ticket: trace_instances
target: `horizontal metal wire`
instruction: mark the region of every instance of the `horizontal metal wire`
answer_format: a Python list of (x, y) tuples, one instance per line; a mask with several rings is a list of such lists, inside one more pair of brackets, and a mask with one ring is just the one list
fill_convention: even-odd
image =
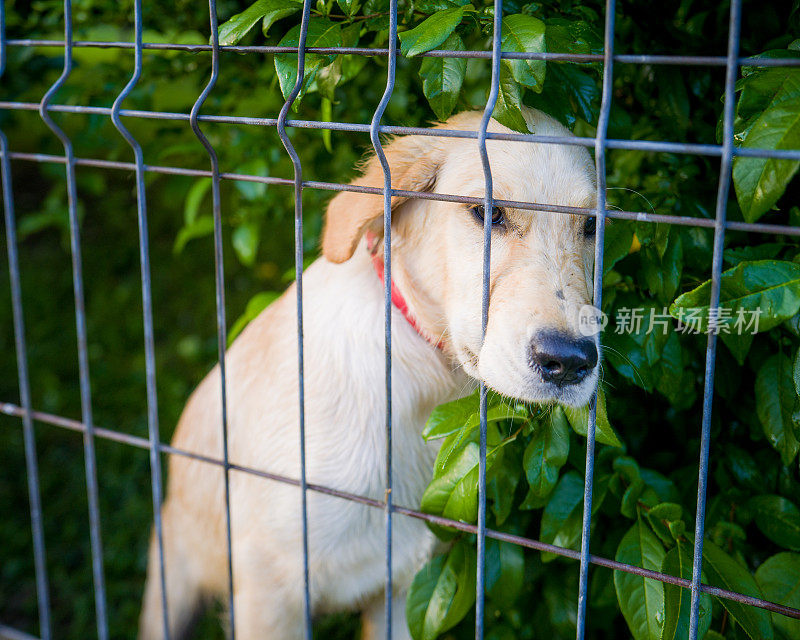
[[(704, 593), (753, 606), (800, 620), (800, 609), (749, 596), (724, 589), (702, 584), (699, 589)], [(646, 569), (591, 554), (590, 562), (595, 565), (636, 575), (689, 589), (692, 581), (665, 573)], [(546, 552), (574, 560), (580, 560), (580, 552), (520, 536), (486, 528), (486, 535), (497, 540), (507, 542), (537, 551)], [(393, 512), (472, 534), (477, 532), (477, 526), (427, 513), (392, 503)], [(380, 500), (308, 482), (308, 490), (385, 510), (387, 504)], [(150, 450), (151, 444), (148, 439), (105, 428), (94, 427), (95, 437)], [(81, 433), (86, 431), (85, 425), (78, 420), (34, 410), (30, 415), (39, 422)], [(300, 480), (286, 476), (229, 462), (230, 469), (274, 481), (300, 487)], [(158, 449), (163, 453), (181, 456), (217, 466), (224, 466), (223, 460), (195, 453), (162, 443)], [(0, 402), (0, 414), (21, 418), (25, 411), (17, 404)]]
[[(630, 211), (605, 210), (607, 218), (650, 223), (657, 223), (706, 228), (715, 228), (714, 219)], [(597, 216), (598, 210), (590, 208), (582, 208), (559, 205), (496, 199), (495, 203), (502, 207), (588, 216)], [(800, 236), (800, 227), (774, 224), (726, 221), (726, 230), (793, 236)], [(482, 198), (393, 189), (392, 194), (398, 197), (470, 204), (482, 204)], [(320, 181), (302, 181), (303, 188), (383, 195), (383, 188)], [(229, 172), (221, 172), (220, 179), (289, 186), (295, 185), (293, 179)], [(208, 170), (151, 165), (144, 165), (145, 171), (166, 175), (177, 175), (193, 177), (211, 177), (212, 173)], [(136, 165), (130, 162), (95, 159), (75, 158), (76, 166), (135, 171)], [(65, 163), (64, 156), (18, 152), (9, 152), (9, 159), (42, 163)]]
[[(715, 156), (721, 156), (723, 146), (714, 144), (682, 143), (665, 141), (609, 139), (605, 148), (664, 153)], [(547, 136), (531, 134), (488, 132), (487, 139), (578, 146), (594, 148), (596, 138), (572, 136)], [(477, 131), (385, 125), (379, 128), (379, 133), (390, 135), (418, 135), (434, 137), (477, 139)], [(293, 120), (287, 120), (287, 126), (301, 128), (364, 133), (370, 133), (370, 125), (357, 123)], [(738, 147), (733, 151), (735, 156), (791, 160), (800, 160), (800, 149), (771, 149)], [(241, 116), (198, 115), (198, 121), (225, 124), (234, 124), (258, 126), (277, 126), (277, 118), (264, 118)], [(160, 120), (189, 121), (189, 114), (142, 110), (120, 110), (120, 116)], [(71, 105), (49, 105), (48, 111), (76, 114), (111, 115), (111, 108), (95, 106)], [(0, 110), (38, 111), (38, 103), (7, 101), (0, 101)]]
[[(613, 58), (614, 63), (693, 66), (712, 66), (725, 67), (727, 60), (726, 56), (694, 56), (617, 54)], [(502, 52), (501, 59), (518, 59), (586, 63), (603, 62), (604, 56), (600, 54), (577, 54), (550, 52)], [(386, 57), (390, 54), (388, 48), (348, 47), (307, 47), (304, 52), (326, 55), (356, 55), (376, 57)], [(298, 53), (298, 47), (267, 45), (229, 45), (218, 47), (222, 51), (241, 53)], [(800, 58), (777, 58), (739, 57), (738, 62), (739, 66), (760, 67), (800, 67)], [(492, 50), (432, 50), (420, 54), (416, 57), (431, 57), (492, 59)], [(193, 53), (213, 51), (210, 44), (143, 43), (143, 49), (148, 50), (184, 51)], [(64, 47), (64, 41), (48, 39), (11, 39), (7, 41), (8, 46), (31, 47)], [(74, 41), (73, 47), (134, 49), (134, 43), (122, 41)]]

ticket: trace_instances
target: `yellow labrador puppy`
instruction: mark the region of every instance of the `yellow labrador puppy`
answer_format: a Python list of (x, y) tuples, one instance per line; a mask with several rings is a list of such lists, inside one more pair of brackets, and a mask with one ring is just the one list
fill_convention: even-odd
[[(431, 474), (436, 450), (419, 435), (433, 407), (471, 391), (478, 379), (502, 394), (532, 402), (588, 403), (597, 383), (598, 351), (595, 339), (580, 336), (577, 311), (591, 300), (594, 219), (564, 214), (495, 208), (427, 200), (393, 199), (393, 278), (396, 291), (393, 324), (394, 503), (416, 508)], [(383, 196), (342, 192), (330, 202), (322, 244), (323, 254), (304, 274), (306, 438), (308, 482), (383, 500), (385, 479), (383, 289), (380, 272)], [(235, 624), (240, 639), (295, 640), (303, 636), (301, 501), (297, 487), (233, 471), (230, 478)], [(247, 327), (227, 354), (230, 461), (235, 464), (299, 478), (297, 342), (294, 288), (290, 289)], [(227, 594), (227, 558), (223, 475), (221, 467), (172, 455), (163, 517), (168, 611), (172, 638), (182, 637), (202, 604)], [(385, 527), (382, 510), (311, 491), (308, 495), (310, 591), (314, 615), (341, 610), (362, 609), (365, 638), (384, 638), (383, 605)], [(595, 202), (594, 168), (588, 152), (582, 147), (489, 140), (488, 147), (497, 199), (589, 207)], [(475, 139), (410, 136), (395, 139), (386, 147), (394, 188), (484, 197), (484, 177)], [(219, 367), (208, 374), (187, 403), (173, 440), (173, 446), (219, 459), (222, 453)], [(404, 612), (404, 595), (414, 575), (433, 549), (434, 538), (422, 521), (396, 515), (393, 528), (394, 639), (409, 638)], [(163, 637), (158, 547), (152, 543), (139, 637), (146, 640)], [(493, 224), (489, 320), (485, 340), (481, 340), (482, 224), (488, 214)], [(525, 118), (535, 135), (570, 135), (558, 122), (536, 110), (525, 110)], [(443, 127), (477, 131), (482, 114), (472, 111), (452, 117)], [(383, 187), (381, 164), (372, 158), (355, 184)], [(490, 131), (510, 131), (492, 120)]]

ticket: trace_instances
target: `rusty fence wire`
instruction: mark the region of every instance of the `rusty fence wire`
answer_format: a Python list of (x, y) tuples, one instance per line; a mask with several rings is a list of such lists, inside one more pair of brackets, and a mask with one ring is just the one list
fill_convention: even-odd
[[(741, 0), (731, 1), (727, 56), (616, 55), (613, 50), (616, 3), (606, 0), (604, 54), (501, 53), (502, 0), (495, 0), (492, 51), (427, 51), (423, 56), (491, 59), (492, 72), (489, 96), (478, 132), (380, 125), (393, 91), (397, 56), (397, 0), (391, 0), (388, 48), (305, 48), (312, 1), (304, 0), (298, 47), (264, 46), (219, 46), (216, 0), (209, 0), (210, 45), (143, 43), (142, 0), (134, 0), (134, 42), (73, 41), (71, 0), (64, 0), (64, 40), (6, 39), (4, 3), (0, 3), (0, 78), (5, 70), (8, 47), (51, 47), (63, 49), (63, 72), (39, 103), (0, 101), (0, 109), (36, 111), (63, 146), (63, 156), (10, 151), (6, 137), (0, 131), (0, 165), (19, 384), (19, 403), (0, 402), (0, 413), (21, 419), (29, 494), (39, 619), (39, 639), (52, 638), (51, 610), (42, 519), (34, 420), (83, 434), (97, 635), (102, 640), (109, 637), (94, 444), (97, 437), (149, 451), (156, 538), (158, 542), (165, 635), (169, 633), (160, 514), (163, 484), (160, 454), (184, 456), (222, 467), (225, 478), (230, 637), (236, 638), (230, 527), (230, 471), (237, 471), (298, 487), (302, 510), (305, 639), (311, 639), (311, 606), (309, 589), (307, 491), (313, 491), (386, 511), (386, 629), (391, 636), (391, 619), (404, 613), (392, 611), (392, 523), (394, 516), (411, 517), (478, 535), (475, 637), (483, 638), (486, 537), (576, 560), (580, 565), (577, 599), (577, 639), (585, 637), (589, 567), (594, 565), (658, 580), (691, 590), (690, 640), (698, 638), (699, 597), (703, 592), (799, 619), (800, 610), (702, 583), (701, 574), (717, 334), (710, 332), (707, 341), (692, 579), (685, 579), (591, 554), (590, 538), (596, 423), (594, 409), (589, 414), (581, 547), (578, 551), (486, 528), (486, 386), (480, 386), (479, 516), (475, 526), (392, 503), (391, 196), (485, 205), (486, 212), (495, 205), (597, 217), (593, 305), (601, 307), (604, 234), (606, 218), (714, 228), (710, 307), (719, 306), (723, 243), (726, 229), (800, 237), (800, 228), (761, 223), (727, 222), (726, 207), (731, 181), (731, 163), (735, 156), (800, 160), (800, 150), (743, 149), (734, 146), (735, 83), (741, 66), (799, 66), (800, 59), (740, 58)], [(384, 274), (387, 497), (383, 501), (307, 482), (305, 460), (303, 350), (303, 224), (302, 193), (305, 188), (383, 195), (384, 208)], [(294, 189), (299, 385), (300, 478), (288, 477), (236, 464), (228, 459), (225, 358), (227, 345), (220, 189), (222, 179), (289, 186)], [(150, 173), (211, 178), (213, 212), (218, 354), (221, 372), (223, 458), (219, 459), (196, 454), (160, 442), (159, 432), (145, 176)], [(96, 426), (93, 421), (75, 171), (77, 165), (133, 172), (136, 188), (147, 395), (148, 439)], [(82, 413), (80, 421), (35, 410), (31, 402), (11, 175), (12, 161), (63, 164), (66, 177)], [(608, 139), (614, 63), (724, 67), (726, 71), (722, 145), (660, 141)], [(487, 132), (487, 127), (497, 99), (501, 59), (517, 59), (603, 63), (601, 110), (595, 138)], [(610, 148), (717, 157), (721, 158), (715, 219), (606, 209), (606, 153)], [(586, 146), (594, 149), (597, 181), (597, 208), (587, 209), (541, 203), (494, 200), (486, 141), (492, 139)], [(292, 120), (288, 114), (301, 89), (306, 53), (388, 56), (386, 88), (370, 124)], [(486, 188), (485, 199), (393, 189), (389, 167), (379, 139), (384, 134), (407, 134), (475, 139), (482, 158)], [(220, 74), (220, 50), (243, 53), (298, 53), (298, 80), (277, 118), (202, 115), (201, 111)], [(304, 179), (301, 161), (286, 132), (291, 127), (368, 133), (385, 174), (383, 189)], [(212, 53), (211, 75), (189, 114), (122, 109), (122, 104), (140, 80), (145, 49)], [(215, 150), (201, 128), (206, 123), (275, 127), (294, 165), (293, 179), (221, 172)], [(111, 107), (53, 105), (52, 98), (71, 75), (75, 47), (134, 49), (134, 73)], [(130, 118), (187, 121), (209, 156), (209, 170), (144, 164), (141, 146), (122, 122)], [(75, 157), (71, 140), (52, 119), (53, 112), (108, 116), (134, 152), (134, 162)], [(484, 216), (482, 326), (485, 333), (488, 311), (491, 216)], [(30, 640), (35, 637), (0, 622), (0, 637)]]

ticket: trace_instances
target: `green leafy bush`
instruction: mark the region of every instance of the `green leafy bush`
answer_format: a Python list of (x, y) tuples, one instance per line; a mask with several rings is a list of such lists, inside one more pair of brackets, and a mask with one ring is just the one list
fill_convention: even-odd
[[(603, 380), (599, 402), (592, 553), (686, 578), (690, 576), (713, 235), (708, 228), (614, 220), (607, 225), (603, 309), (613, 319), (603, 336)], [(726, 232), (721, 303), (731, 314), (713, 319), (721, 331), (716, 374), (703, 579), (710, 584), (800, 608), (800, 480), (797, 455), (800, 448), (800, 245), (792, 236)], [(96, 422), (145, 436), (143, 393), (134, 208), (128, 175), (78, 169), (84, 232)], [(579, 549), (587, 412), (557, 407), (531, 407), (494, 397), (489, 409), (488, 527), (570, 549)], [(215, 359), (208, 181), (150, 174), (148, 178), (158, 339), (160, 405), (166, 440), (191, 386)], [(79, 416), (74, 365), (61, 355), (74, 352), (74, 335), (60, 307), (71, 310), (62, 166), (14, 163), (35, 406), (55, 413)], [(415, 126), (485, 104), (490, 78), (488, 60), (423, 57), (430, 49), (488, 49), (493, 15), (488, 2), (401, 1), (397, 84), (384, 121)], [(237, 331), (292, 280), (292, 190), (241, 181), (224, 181), (222, 193), (231, 330)], [(719, 141), (724, 73), (722, 67), (615, 64), (611, 138), (709, 143)], [(574, 638), (578, 563), (490, 539), (487, 543), (487, 638)], [(48, 430), (39, 436), (55, 620), (67, 638), (91, 635), (91, 579), (84, 511), (80, 443)], [(146, 456), (99, 448), (112, 635), (131, 637), (135, 626), (150, 510)], [(715, 158), (610, 149), (608, 156), (609, 203), (623, 209), (713, 219), (718, 178)], [(496, 119), (521, 132), (520, 104), (541, 108), (581, 135), (594, 136), (599, 106), (601, 64), (504, 60)], [(587, 637), (684, 638), (688, 627), (689, 592), (667, 584), (595, 567), (591, 574)], [(472, 638), (475, 571), (474, 537), (443, 527), (433, 528), (449, 547), (417, 575), (406, 607), (414, 638)], [(616, 52), (721, 55), (726, 51), (728, 5), (699, 1), (618, 4)], [(475, 396), (436, 409), (422, 436), (443, 444), (421, 506), (426, 511), (470, 523), (477, 515), (477, 405)], [(386, 57), (309, 54), (297, 118), (368, 123), (384, 89)], [(29, 629), (36, 614), (19, 430), (2, 429), (1, 497), (8, 487), (9, 518), (1, 519), (0, 620)], [(603, 3), (592, 0), (521, 2), (504, 2), (503, 48), (507, 51), (602, 53)], [(735, 144), (751, 148), (800, 148), (800, 70), (744, 67), (737, 85)], [(297, 56), (223, 53), (220, 81), (203, 112), (275, 117), (296, 77)], [(736, 157), (728, 220), (800, 225), (795, 161)], [(144, 76), (126, 107), (187, 113), (209, 75), (208, 55), (149, 51)], [(320, 0), (313, 8), (308, 46), (386, 47), (389, 0)], [(293, 0), (219, 1), (221, 44), (297, 44), (301, 4)], [(290, 177), (291, 166), (273, 128), (203, 123), (227, 172)], [(701, 599), (700, 627), (708, 639), (800, 637), (800, 622), (706, 594)], [(131, 73), (132, 57), (125, 51), (75, 48), (76, 67), (58, 103), (109, 105)], [(741, 55), (798, 57), (798, 7), (745, 1)], [(337, 131), (291, 130), (307, 179), (345, 181), (370, 140)], [(207, 157), (182, 122), (128, 119), (149, 164), (207, 169)], [(61, 71), (58, 49), (11, 47), (1, 99), (36, 102)], [(207, 43), (206, 7), (183, 0), (168, 6), (146, 3), (146, 42)], [(58, 115), (81, 157), (128, 159), (129, 149), (104, 116)], [(129, 11), (110, 2), (75, 2), (77, 39), (131, 39)], [(7, 21), (10, 37), (60, 38), (60, 1), (44, 0), (29, 7), (12, 3)], [(61, 153), (34, 113), (0, 111), (0, 124), (18, 151)], [(306, 259), (314, 259), (326, 192), (305, 190)], [(15, 397), (13, 362), (2, 361), (0, 400)], [(737, 317), (760, 308), (757, 334), (736, 335)], [(336, 623), (319, 632), (325, 638), (353, 636), (353, 625)], [(643, 325), (635, 329), (625, 310), (644, 308)], [(0, 332), (4, 353), (13, 350), (11, 331)], [(648, 318), (659, 318), (663, 331), (648, 332)], [(2, 308), (0, 327), (11, 327), (10, 309)], [(200, 635), (219, 634), (213, 619)]]

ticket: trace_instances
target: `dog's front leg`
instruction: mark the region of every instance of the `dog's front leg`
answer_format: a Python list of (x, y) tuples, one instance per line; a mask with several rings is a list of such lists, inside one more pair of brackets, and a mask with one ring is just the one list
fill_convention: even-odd
[(243, 640), (297, 640), (303, 637), (303, 605), (300, 588), (296, 585), (287, 585), (284, 580), (273, 578), (268, 570), (259, 571), (260, 563), (252, 563), (248, 570), (240, 570), (235, 576), (234, 602), (236, 633), (237, 638)]

